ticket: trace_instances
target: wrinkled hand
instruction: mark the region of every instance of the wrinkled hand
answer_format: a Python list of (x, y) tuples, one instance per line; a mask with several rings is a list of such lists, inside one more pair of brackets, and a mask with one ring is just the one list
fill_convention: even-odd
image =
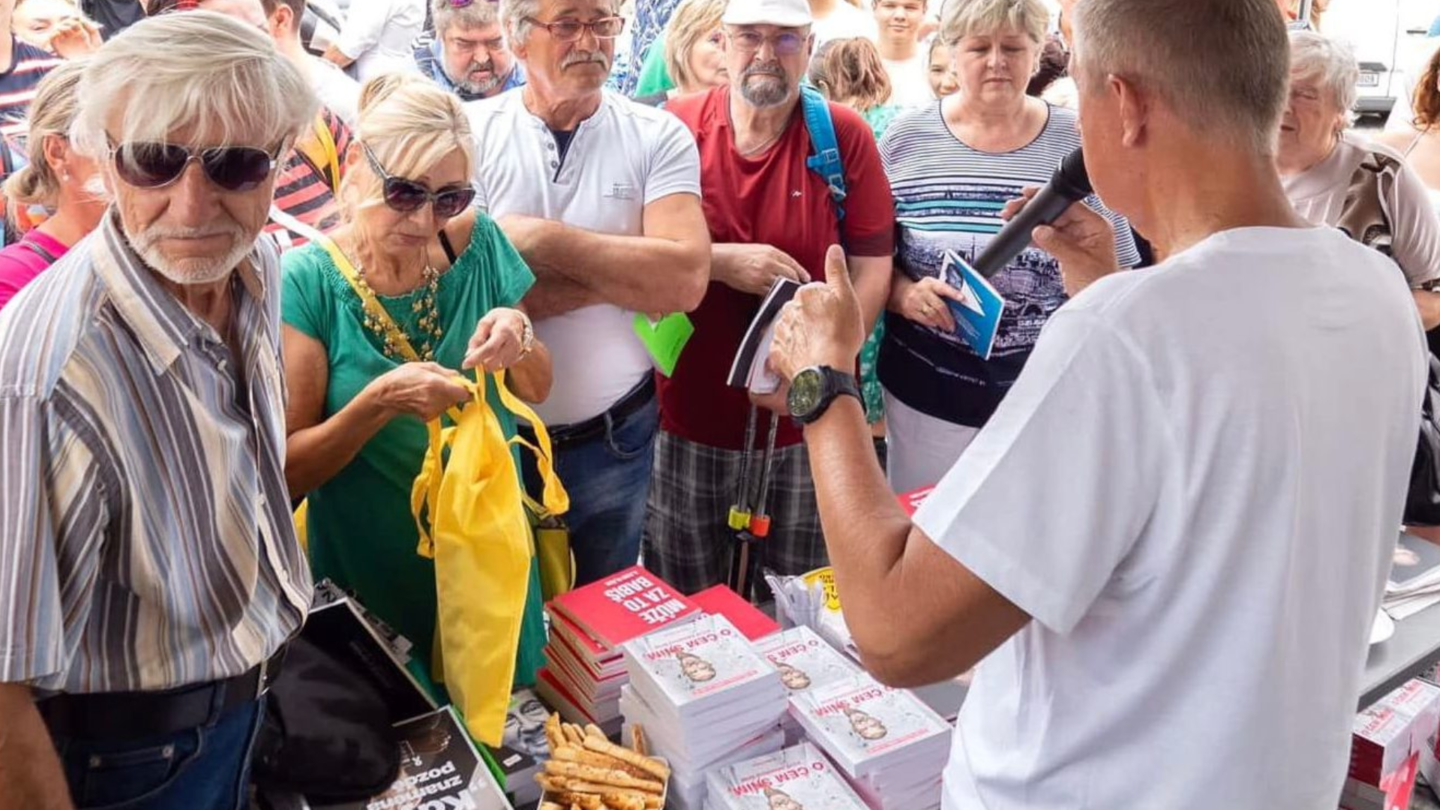
[[(1119, 270), (1115, 249), (1115, 234), (1110, 222), (1081, 201), (1072, 204), (1053, 224), (1037, 226), (1031, 234), (1036, 246), (1056, 257), (1059, 263), (1067, 294), (1072, 297), (1099, 278)], [(1008, 202), (1000, 215), (1007, 221), (1019, 212), (1040, 189), (1032, 186), (1024, 189), (1021, 197)]]
[(468, 344), (462, 367), (467, 369), (481, 367), (488, 373), (508, 368), (519, 362), (524, 357), (523, 338), (526, 316), (518, 310), (507, 308), (494, 308), (481, 318)]
[(71, 59), (94, 53), (103, 43), (98, 24), (84, 17), (69, 17), (58, 22), (52, 30), (47, 42), (48, 48), (62, 58)]
[(786, 381), (792, 380), (795, 374), (809, 366), (824, 365), (845, 371), (852, 369), (866, 336), (859, 301), (852, 285), (843, 250), (837, 245), (830, 247), (826, 259), (826, 283), (809, 283), (797, 291), (795, 298), (782, 309), (776, 324), (769, 365)]
[(811, 280), (807, 271), (794, 259), (783, 251), (766, 244), (749, 244), (727, 243), (713, 245), (712, 250), (713, 262), (721, 267), (716, 279), (739, 291), (761, 296), (767, 295), (777, 278), (788, 278), (804, 285)]
[(946, 332), (954, 332), (957, 327), (953, 314), (945, 300), (964, 301), (961, 292), (938, 278), (925, 277), (916, 282), (896, 283), (894, 293), (894, 307), (898, 313), (912, 322)]
[(427, 422), (436, 418), (448, 408), (471, 398), (470, 390), (457, 381), (461, 378), (452, 370), (431, 362), (412, 362), (403, 364), (381, 376), (376, 381), (381, 387), (380, 403), (395, 415), (408, 414)]

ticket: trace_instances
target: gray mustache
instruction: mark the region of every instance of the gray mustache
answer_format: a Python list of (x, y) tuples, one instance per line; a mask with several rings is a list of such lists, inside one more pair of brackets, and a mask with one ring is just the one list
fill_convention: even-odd
[(757, 75), (770, 76), (781, 78), (787, 78), (783, 70), (778, 64), (772, 63), (764, 63), (762, 64), (755, 64), (745, 69), (742, 75), (742, 79)]
[(578, 64), (583, 64), (593, 62), (598, 63), (608, 68), (609, 61), (605, 54), (599, 51), (591, 52), (584, 52), (576, 51), (565, 57), (562, 61), (561, 68), (565, 69)]

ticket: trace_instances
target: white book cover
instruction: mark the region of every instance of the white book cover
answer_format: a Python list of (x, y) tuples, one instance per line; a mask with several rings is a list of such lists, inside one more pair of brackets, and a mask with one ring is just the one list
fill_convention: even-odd
[[(748, 640), (723, 616), (713, 615), (699, 618), (689, 623), (659, 631), (628, 642), (624, 646), (627, 670), (632, 679), (645, 678), (657, 687), (667, 702), (682, 714), (690, 714), (687, 708), (695, 709), (729, 693), (762, 691), (769, 682), (779, 686), (779, 674), (754, 649)], [(745, 690), (746, 686), (755, 686), (756, 690)]]
[(859, 672), (847, 659), (809, 627), (799, 626), (768, 637), (756, 643), (756, 648), (780, 673), (782, 681), (791, 694), (808, 691), (854, 677)]
[(834, 767), (816, 747), (807, 742), (774, 754), (714, 770), (708, 777), (711, 806), (717, 810), (867, 810), (866, 805), (849, 786)]
[(945, 721), (906, 690), (891, 689), (880, 684), (867, 674), (862, 674), (823, 688), (791, 696), (791, 709), (816, 742), (829, 753), (853, 776), (863, 776), (873, 771), (881, 763), (904, 757), (905, 750), (921, 746), (940, 746), (942, 737), (947, 742), (952, 729)]

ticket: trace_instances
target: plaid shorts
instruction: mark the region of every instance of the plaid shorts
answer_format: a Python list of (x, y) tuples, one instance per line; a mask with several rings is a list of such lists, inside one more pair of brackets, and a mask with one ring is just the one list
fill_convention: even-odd
[[(742, 452), (719, 449), (687, 441), (662, 430), (657, 437), (644, 535), (644, 565), (686, 595), (727, 581), (734, 533), (727, 526), (728, 511), (737, 498)], [(761, 542), (761, 565), (787, 575), (801, 574), (829, 564), (819, 520), (814, 485), (804, 444), (776, 450), (767, 509), (773, 519), (769, 538)], [(752, 465), (758, 465), (763, 450), (752, 453)], [(766, 426), (762, 418), (759, 433), (764, 436)]]

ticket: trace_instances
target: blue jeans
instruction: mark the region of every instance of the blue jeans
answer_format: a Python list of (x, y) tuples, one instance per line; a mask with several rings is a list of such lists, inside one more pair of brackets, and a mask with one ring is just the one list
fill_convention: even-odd
[[(609, 422), (603, 435), (575, 444), (568, 444), (556, 449), (556, 470), (570, 497), (570, 511), (563, 516), (569, 529), (571, 545), (575, 556), (577, 588), (638, 563), (659, 420), (658, 397), (653, 397), (649, 403), (619, 421)], [(527, 463), (527, 485), (533, 493), (540, 491)]]
[(104, 743), (58, 737), (54, 740), (76, 808), (114, 810), (239, 810), (248, 807), (249, 761), (261, 711), (262, 700), (236, 706), (223, 714), (213, 710), (206, 725), (163, 736)]

